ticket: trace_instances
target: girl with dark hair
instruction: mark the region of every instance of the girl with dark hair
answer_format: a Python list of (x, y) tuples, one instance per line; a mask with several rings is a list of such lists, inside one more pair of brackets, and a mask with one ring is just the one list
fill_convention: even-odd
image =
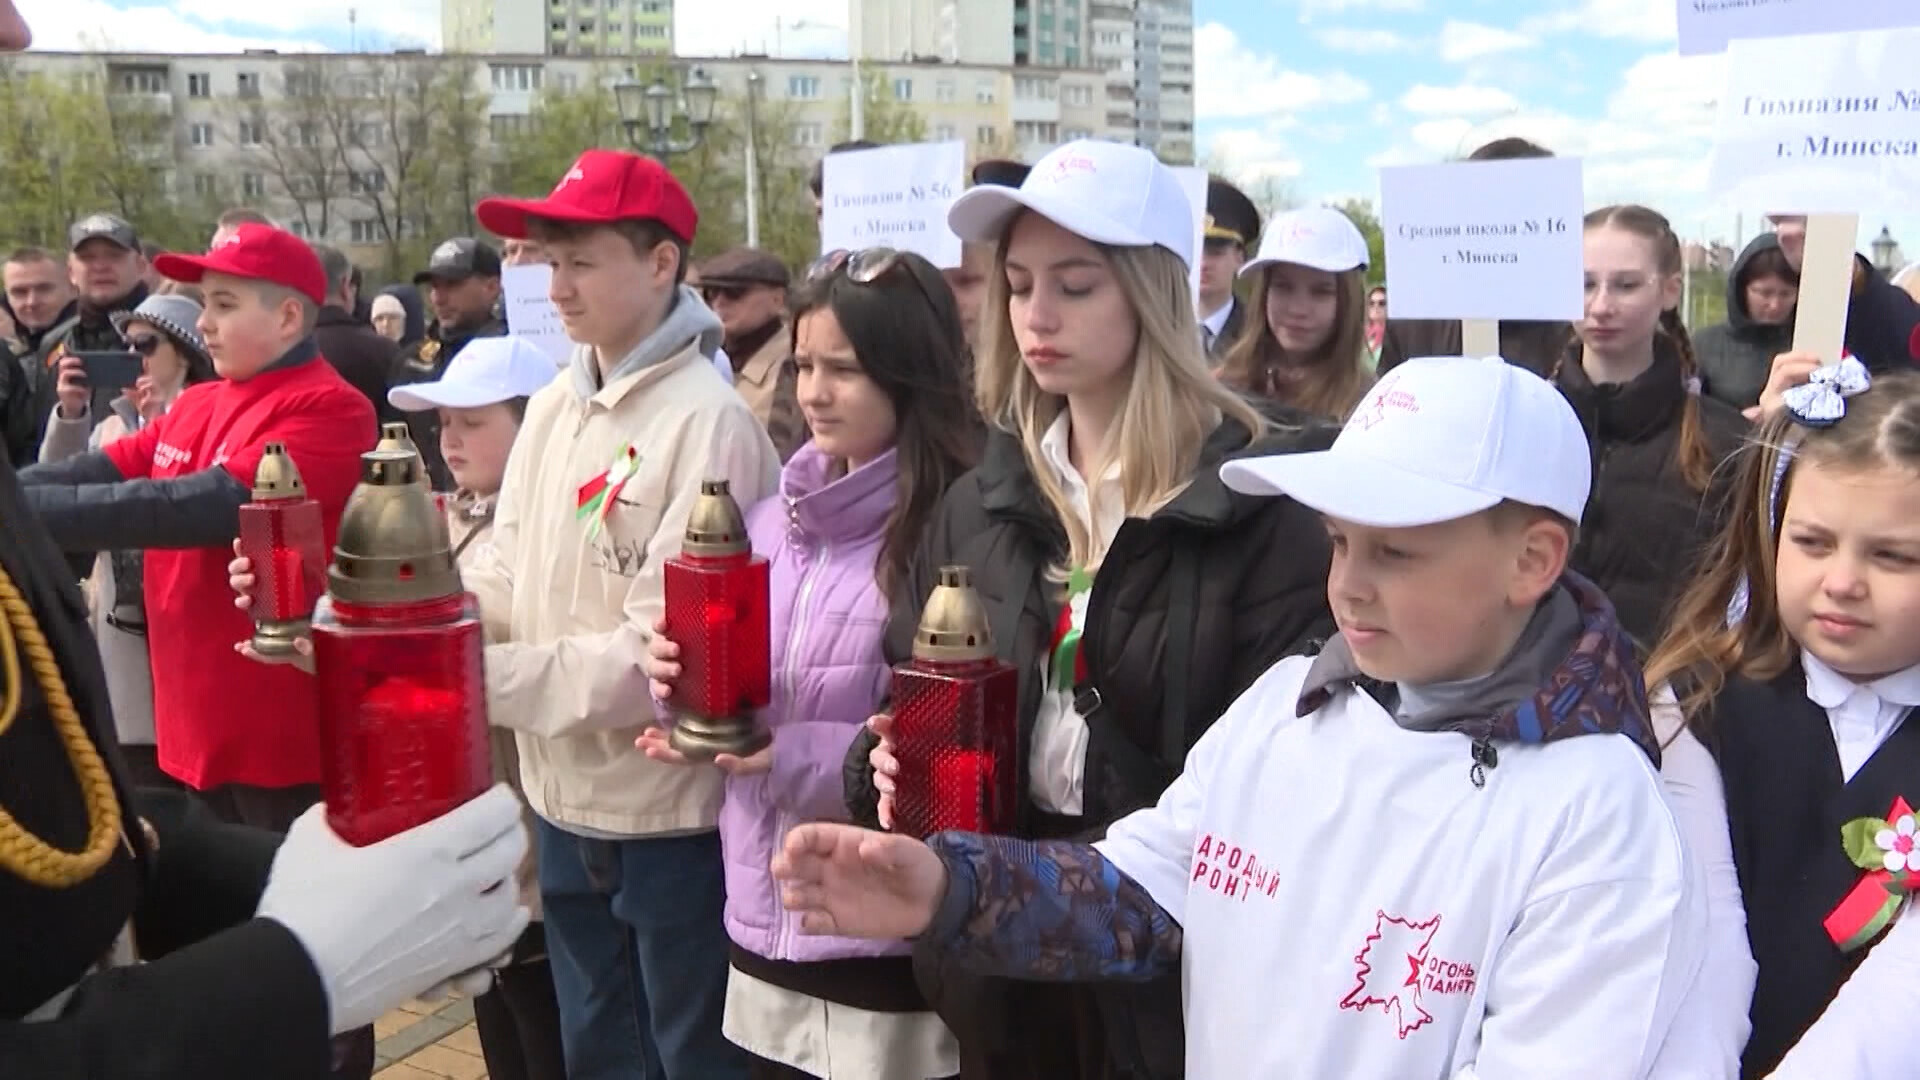
[[(203, 308), (185, 295), (153, 295), (131, 311), (113, 313), (109, 318), (129, 349), (142, 357), (143, 375), (108, 405), (105, 417), (93, 417), (89, 408), (92, 393), (82, 385), (74, 400), (64, 401), (54, 412), (39, 450), (42, 463), (61, 461), (103, 447), (136, 432), (164, 413), (187, 386), (216, 379), (213, 363), (196, 325)], [(134, 782), (143, 786), (178, 787), (157, 765), (152, 682), (143, 591), (143, 558), (138, 549), (99, 553), (88, 585), (90, 616), (104, 664), (114, 720)]]
[[(907, 571), (947, 487), (971, 465), (979, 435), (961, 382), (968, 350), (954, 298), (938, 270), (918, 255), (874, 249), (830, 254), (817, 263), (792, 300), (792, 350), (799, 402), (813, 436), (783, 468), (780, 495), (749, 509), (746, 522), (754, 550), (771, 562), (774, 701), (766, 716), (774, 738), (769, 748), (744, 759), (722, 754), (713, 763), (728, 775), (720, 825), (726, 868), (726, 925), (733, 945), (724, 1025), (727, 1036), (752, 1054), (755, 1077), (928, 1078), (958, 1072), (956, 1043), (917, 990), (906, 945), (802, 936), (795, 917), (783, 911), (769, 866), (787, 831), (803, 821), (843, 817), (841, 764), (850, 742), (887, 693), (890, 669), (881, 645), (890, 603), (916, 604)], [(670, 707), (680, 668), (664, 622), (657, 626), (646, 663), (656, 699)], [(649, 728), (637, 743), (654, 760), (685, 764), (662, 728)]]
[(1715, 483), (1720, 466), (1736, 451), (1749, 425), (1725, 403), (1701, 396), (1691, 343), (1677, 310), (1682, 288), (1680, 243), (1664, 216), (1643, 206), (1619, 205), (1592, 211), (1584, 220), (1586, 302), (1583, 317), (1552, 376), (1586, 427), (1596, 467), (1592, 496), (1571, 565), (1609, 594), (1622, 624), (1643, 649), (1659, 636), (1666, 605), (1687, 582), (1696, 558), (1714, 532), (1726, 502), (1724, 483)]

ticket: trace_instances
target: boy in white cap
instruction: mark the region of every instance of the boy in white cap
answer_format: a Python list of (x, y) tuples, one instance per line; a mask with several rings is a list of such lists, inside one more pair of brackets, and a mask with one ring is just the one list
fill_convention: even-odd
[(1622, 1080), (1647, 1075), (1681, 994), (1697, 972), (1705, 902), (1684, 868), (1681, 838), (1662, 796), (1640, 671), (1603, 595), (1564, 568), (1591, 483), (1586, 441), (1572, 411), (1545, 380), (1496, 359), (1454, 358), (1411, 361), (1372, 389), (1329, 451), (1237, 460), (1221, 468), (1227, 485), (1250, 494), (1286, 494), (1322, 513), (1335, 548), (1327, 594), (1341, 631), (1318, 656), (1286, 658), (1255, 683), (1200, 741), (1159, 804), (1118, 821), (1095, 846), (947, 833), (925, 842), (843, 826), (809, 824), (791, 832), (774, 870), (810, 931), (918, 937), (922, 947), (996, 975), (1061, 980), (1134, 979), (1183, 966), (1189, 1075), (1407, 1080), (1511, 1077)]

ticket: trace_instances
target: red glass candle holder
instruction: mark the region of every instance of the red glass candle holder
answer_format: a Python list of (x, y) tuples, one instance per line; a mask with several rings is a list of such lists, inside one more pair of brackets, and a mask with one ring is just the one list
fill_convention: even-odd
[(239, 509), (239, 552), (251, 562), (255, 583), (251, 610), (257, 627), (251, 645), (261, 655), (282, 656), (294, 653), (294, 641), (307, 633), (310, 615), (325, 589), (327, 560), (320, 504), (306, 494), (301, 476), (282, 443), (268, 443), (257, 469), (252, 501)]
[(929, 601), (916, 636), (913, 659), (896, 666), (892, 681), (892, 740), (899, 767), (893, 800), (894, 829), (921, 839), (946, 829), (1001, 834), (1013, 830), (1018, 794), (1018, 671), (995, 658), (984, 611), (962, 567), (947, 567)]
[(342, 839), (361, 847), (431, 820), (485, 792), (492, 782), (483, 664), (484, 638), (476, 602), (468, 594), (408, 604), (368, 605), (334, 602), (316, 611), (312, 631), (317, 682), (321, 694), (322, 786), (329, 823)]
[(771, 701), (769, 564), (748, 547), (743, 518), (722, 480), (703, 483), (702, 497), (689, 520), (685, 549), (662, 568), (667, 636), (679, 646), (681, 672), (671, 701), (677, 718), (670, 742), (685, 755), (706, 758), (722, 753), (745, 756), (765, 747), (770, 737), (755, 715)]

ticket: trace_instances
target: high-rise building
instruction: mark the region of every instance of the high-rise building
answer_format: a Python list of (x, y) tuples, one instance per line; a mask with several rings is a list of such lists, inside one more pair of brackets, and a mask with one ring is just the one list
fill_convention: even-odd
[(850, 0), (855, 25), (851, 41), (863, 60), (901, 61), (919, 57), (953, 63), (1007, 66), (1014, 62), (1014, 0)]
[(443, 47), (447, 52), (591, 57), (670, 54), (674, 51), (673, 0), (441, 0)]

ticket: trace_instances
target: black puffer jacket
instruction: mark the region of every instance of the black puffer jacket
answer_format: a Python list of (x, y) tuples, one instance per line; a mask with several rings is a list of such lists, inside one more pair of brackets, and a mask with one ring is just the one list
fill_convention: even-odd
[[(1224, 423), (1204, 445), (1200, 472), (1188, 488), (1149, 519), (1130, 519), (1120, 528), (1095, 578), (1080, 641), (1090, 678), (1078, 695), (1091, 732), (1085, 771), (1085, 833), (1095, 835), (1123, 815), (1153, 803), (1179, 773), (1187, 751), (1238, 695), (1274, 663), (1328, 635), (1333, 627), (1324, 592), (1331, 550), (1316, 514), (1290, 499), (1249, 497), (1230, 492), (1218, 477), (1218, 464), (1229, 458), (1325, 448), (1336, 430), (1287, 411), (1291, 425), (1246, 447), (1247, 433), (1235, 422)], [(908, 658), (922, 603), (941, 564), (967, 564), (990, 615), (998, 655), (1020, 671), (1022, 746), (1030, 740), (1044, 690), (1041, 668), (1063, 597), (1044, 571), (1065, 549), (1065, 536), (1040, 494), (1016, 437), (992, 432), (983, 462), (950, 489), (915, 561), (913, 580), (896, 600), (885, 644), (890, 662)], [(1178, 979), (1102, 987), (1090, 992), (1104, 1027), (1109, 1076), (1180, 1077), (1183, 1045)], [(1045, 1039), (1049, 1033), (1025, 1030), (990, 979), (922, 970), (930, 998), (964, 1041)], [(877, 826), (868, 756), (873, 739), (857, 739), (848, 758), (848, 798), (856, 819)], [(1020, 782), (1023, 831), (1033, 824), (1024, 759)], [(1178, 634), (1186, 647), (1168, 644)]]
[[(1644, 652), (1657, 642), (1667, 607), (1689, 581), (1696, 561), (1723, 521), (1729, 500), (1732, 470), (1726, 464), (1750, 428), (1738, 411), (1720, 401), (1691, 394), (1684, 383), (1677, 351), (1669, 339), (1659, 337), (1653, 366), (1628, 383), (1594, 386), (1580, 365), (1578, 345), (1571, 348), (1556, 377), (1558, 387), (1575, 408), (1587, 433), (1594, 464), (1594, 483), (1570, 566), (1602, 587), (1615, 606), (1621, 623)], [(1715, 463), (1712, 483), (1705, 494), (1688, 487), (1676, 457), (1685, 405), (1691, 396), (1698, 403), (1701, 428)]]
[(1767, 381), (1774, 356), (1790, 350), (1794, 328), (1791, 316), (1784, 324), (1763, 324), (1753, 321), (1746, 308), (1745, 289), (1752, 276), (1751, 267), (1756, 255), (1780, 247), (1774, 233), (1763, 233), (1750, 242), (1734, 263), (1727, 284), (1727, 322), (1704, 329), (1693, 338), (1705, 394), (1740, 410), (1756, 405)]

